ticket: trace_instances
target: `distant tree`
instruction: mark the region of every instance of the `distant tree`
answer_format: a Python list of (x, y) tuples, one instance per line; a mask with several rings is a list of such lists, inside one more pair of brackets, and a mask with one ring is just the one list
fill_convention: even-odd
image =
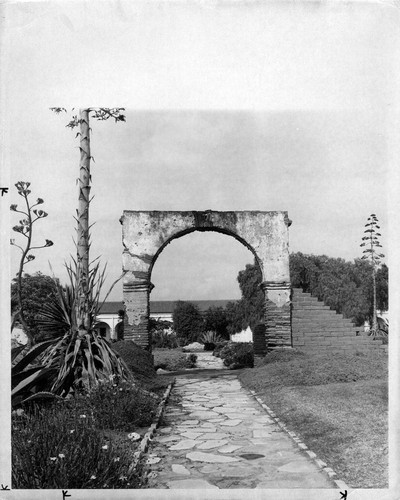
[[(57, 287), (53, 278), (38, 272), (32, 275), (24, 273), (21, 283), (21, 289), (22, 307), (24, 311), (25, 322), (29, 333), (34, 339), (35, 343), (43, 341), (49, 338), (47, 334), (42, 331), (38, 323), (40, 321), (42, 308), (47, 304), (52, 303), (56, 303), (58, 299), (57, 294)], [(11, 287), (11, 312), (14, 313), (18, 308), (18, 279), (14, 277)]]
[[(358, 325), (362, 325), (365, 320), (372, 318), (373, 312), (372, 281), (372, 268), (371, 263), (361, 259), (355, 259), (353, 263), (340, 258), (332, 258), (325, 255), (318, 256), (312, 255), (306, 255), (299, 252), (291, 254), (289, 259), (291, 283), (293, 287), (298, 287), (322, 300), (333, 309), (351, 319)], [(228, 329), (230, 334), (255, 324), (263, 320), (264, 297), (259, 285), (261, 281), (261, 273), (255, 264), (248, 264), (245, 270), (239, 272), (238, 278), (242, 293), (242, 299), (235, 306), (231, 306), (228, 316), (229, 324)], [(380, 309), (387, 309), (388, 282), (387, 277), (388, 271), (387, 266), (383, 266), (377, 272), (376, 278), (377, 292), (377, 304)]]
[(38, 198), (36, 203), (32, 204), (29, 198), (31, 192), (30, 188), (30, 183), (20, 181), (15, 184), (19, 195), (24, 199), (25, 206), (21, 211), (16, 203), (10, 206), (11, 211), (22, 214), (23, 218), (11, 229), (21, 235), (25, 238), (25, 244), (22, 246), (16, 243), (14, 239), (9, 240), (12, 245), (20, 249), (21, 253), (21, 257), (16, 280), (16, 300), (18, 307), (15, 314), (19, 319), (28, 338), (27, 348), (35, 344), (35, 338), (31, 333), (26, 319), (22, 295), (22, 282), (25, 265), (36, 258), (30, 251), (52, 246), (53, 242), (45, 238), (45, 244), (38, 246), (33, 246), (33, 226), (35, 222), (48, 216), (44, 210), (33, 208), (44, 203), (43, 198)]
[(378, 267), (381, 263), (381, 259), (385, 256), (379, 250), (382, 246), (379, 241), (378, 237), (382, 235), (377, 230), (381, 228), (378, 224), (378, 220), (375, 214), (371, 214), (367, 220), (367, 224), (365, 224), (364, 237), (362, 237), (363, 242), (359, 245), (362, 247), (366, 247), (363, 251), (363, 255), (361, 258), (369, 261), (372, 266), (372, 278), (373, 300), (372, 327), (370, 331), (370, 335), (375, 336), (378, 334), (377, 311), (377, 304), (376, 276)]
[(173, 313), (173, 328), (178, 336), (190, 342), (197, 341), (200, 336), (204, 331), (204, 320), (198, 307), (198, 306), (190, 302), (182, 301), (177, 301)]
[(225, 307), (225, 312), (227, 320), (227, 331), (228, 335), (232, 335), (241, 331), (246, 328), (245, 323), (245, 318), (243, 301), (241, 300), (235, 302), (229, 302)]
[(255, 326), (261, 322), (264, 322), (265, 316), (265, 297), (260, 285), (262, 281), (262, 276), (261, 271), (258, 265), (256, 263), (252, 264), (248, 264), (244, 270), (240, 271), (237, 278), (243, 299), (239, 303), (239, 307), (242, 308), (243, 315), (242, 328), (244, 329), (249, 326), (254, 331)]
[(227, 329), (228, 323), (226, 312), (222, 307), (211, 306), (205, 313), (204, 322), (205, 320), (205, 327), (204, 327), (206, 331), (212, 331), (223, 338), (229, 339), (229, 334)]

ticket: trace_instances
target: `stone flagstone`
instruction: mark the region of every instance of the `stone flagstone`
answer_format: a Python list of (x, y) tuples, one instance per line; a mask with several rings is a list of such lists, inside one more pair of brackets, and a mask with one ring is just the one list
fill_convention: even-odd
[(224, 453), (232, 453), (232, 452), (237, 450), (243, 447), (239, 446), (237, 446), (230, 444), (229, 445), (223, 446), (217, 450), (219, 451), (217, 452)]
[(193, 448), (197, 443), (197, 441), (188, 439), (190, 440), (184, 440), (179, 442), (175, 445), (169, 447), (169, 450), (185, 450)]
[(187, 479), (183, 480), (179, 480), (169, 481), (167, 484), (168, 488), (173, 489), (220, 489), (216, 486), (211, 484), (203, 479)]
[[(178, 375), (163, 415), (163, 430), (170, 429), (170, 433), (157, 431), (149, 445), (149, 458), (158, 462), (149, 465), (148, 488), (193, 489), (221, 489), (232, 488), (251, 489), (263, 487), (268, 489), (313, 488), (333, 489), (337, 487), (328, 476), (323, 473), (304, 451), (300, 450), (291, 439), (240, 384), (236, 373), (225, 370), (219, 374), (215, 371), (199, 372), (193, 371)], [(212, 355), (204, 352), (205, 357)], [(204, 493), (202, 498), (209, 498)]]
[(187, 454), (186, 457), (193, 461), (196, 461), (210, 463), (223, 463), (236, 462), (240, 460), (238, 458), (218, 455), (208, 453), (198, 452), (195, 451)]
[(198, 444), (196, 448), (199, 449), (210, 449), (219, 447), (224, 445), (228, 443), (228, 441), (226, 440), (209, 440), (211, 441), (207, 441), (200, 443), (202, 444)]
[(173, 473), (181, 475), (190, 475), (190, 472), (187, 468), (180, 464), (172, 464), (171, 468)]
[(220, 423), (221, 426), (229, 426), (231, 427), (239, 425), (242, 421), (243, 420), (237, 419), (230, 419)]

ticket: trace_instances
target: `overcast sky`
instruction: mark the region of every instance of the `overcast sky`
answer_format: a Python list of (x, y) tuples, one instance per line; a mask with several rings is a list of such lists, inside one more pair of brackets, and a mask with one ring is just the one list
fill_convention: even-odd
[[(18, 3), (5, 7), (3, 102), (4, 162), (10, 177), (3, 170), (0, 185), (12, 185), (19, 180), (31, 181), (32, 196), (44, 198), (49, 217), (36, 226), (35, 240), (52, 239), (55, 247), (36, 252), (36, 259), (25, 271), (49, 273), (49, 260), (56, 275), (64, 279), (63, 262), (73, 252), (74, 214), (77, 204), (78, 144), (75, 133), (64, 127), (72, 114), (56, 116), (49, 111), (49, 106), (126, 106), (126, 123), (92, 122), (93, 179), (91, 221), (95, 222), (91, 257), (99, 255), (108, 266), (109, 284), (120, 275), (122, 250), (120, 217), (124, 210), (287, 210), (290, 220), (290, 250), (350, 259), (361, 257), (360, 244), (366, 218), (374, 211), (380, 220), (384, 253), (388, 255), (388, 192), (395, 187), (389, 172), (395, 153), (393, 131), (398, 52), (397, 13), (389, 6), (369, 4), (308, 3), (218, 3), (126, 2), (87, 2)], [(252, 253), (231, 237), (214, 233), (193, 233), (171, 243), (160, 256), (154, 268), (152, 299), (238, 299), (237, 272), (253, 260)], [(10, 275), (16, 274), (18, 252), (11, 248)], [(122, 284), (117, 285), (110, 299), (122, 300)], [(21, 202), (13, 189), (5, 205)], [(3, 210), (2, 221), (13, 226), (19, 219), (12, 213), (8, 222)], [(2, 236), (9, 241), (3, 225)]]

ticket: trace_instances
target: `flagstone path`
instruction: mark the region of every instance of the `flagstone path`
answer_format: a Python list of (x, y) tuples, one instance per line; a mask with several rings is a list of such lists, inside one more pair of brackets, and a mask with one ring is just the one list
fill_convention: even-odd
[(284, 431), (272, 420), (255, 400), (241, 385), (234, 371), (211, 371), (193, 372), (178, 376), (161, 424), (148, 450), (148, 462), (150, 469), (149, 488), (188, 489), (269, 488), (335, 488), (334, 483), (301, 451)]

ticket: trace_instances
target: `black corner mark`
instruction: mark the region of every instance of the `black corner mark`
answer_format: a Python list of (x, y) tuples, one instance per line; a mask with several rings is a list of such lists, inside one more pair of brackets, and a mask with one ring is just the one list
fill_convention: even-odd
[(0, 187), (1, 195), (2, 197), (5, 194), (7, 194), (9, 189), (8, 187)]
[(341, 496), (340, 500), (344, 499), (345, 500), (347, 499), (347, 491), (346, 489), (344, 493), (340, 491)]
[(68, 494), (68, 490), (62, 490), (63, 498), (63, 500), (67, 497), (72, 497), (70, 496), (72, 495)]
[(1, 491), (10, 491), (10, 487), (9, 489), (8, 485), (4, 486), (5, 485), (1, 484)]

